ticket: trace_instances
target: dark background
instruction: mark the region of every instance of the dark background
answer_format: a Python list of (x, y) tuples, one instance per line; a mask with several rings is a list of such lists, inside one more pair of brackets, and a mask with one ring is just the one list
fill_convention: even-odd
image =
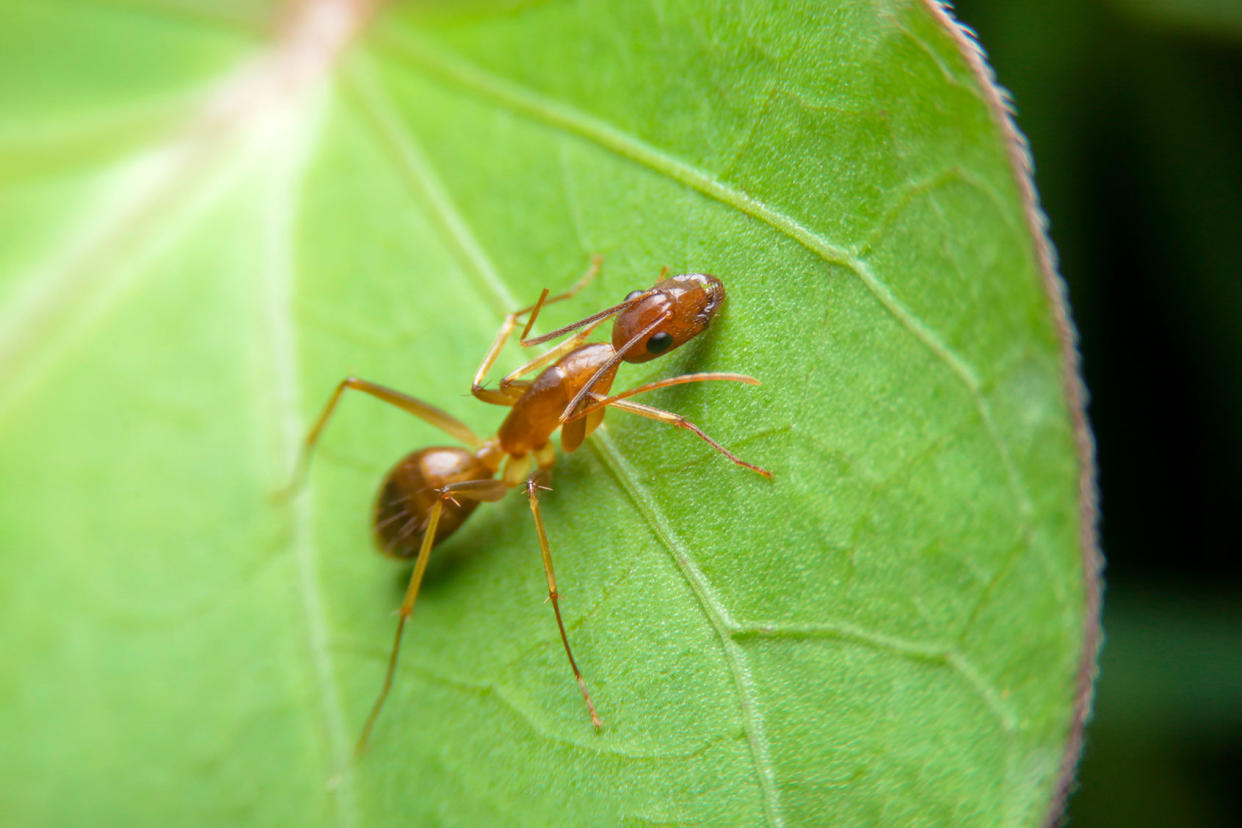
[(1102, 544), (1107, 563), (1101, 675), (1078, 786), (1068, 813), (1074, 826), (1242, 826), (1242, 477), (1242, 0), (965, 0), (956, 4), (958, 17), (976, 30), (1002, 85), (1014, 94), (1018, 124), (1032, 144), (1038, 190), (1048, 216), (1078, 329), (1098, 451)]

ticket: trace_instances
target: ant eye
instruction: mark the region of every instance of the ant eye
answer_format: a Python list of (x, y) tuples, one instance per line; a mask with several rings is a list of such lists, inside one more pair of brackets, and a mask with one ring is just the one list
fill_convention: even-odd
[(643, 290), (635, 290), (627, 294), (624, 301), (628, 302), (632, 301), (647, 292)]
[(674, 339), (672, 335), (666, 332), (660, 332), (653, 335), (647, 342), (647, 351), (652, 354), (656, 355), (661, 354), (668, 350), (673, 344)]

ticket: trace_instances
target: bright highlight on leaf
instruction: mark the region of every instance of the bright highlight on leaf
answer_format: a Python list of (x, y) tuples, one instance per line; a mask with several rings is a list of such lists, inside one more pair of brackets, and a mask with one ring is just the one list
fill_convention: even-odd
[[(1037, 825), (1055, 817), (1078, 750), (1098, 632), (1090, 452), (1066, 316), (1014, 137), (969, 45), (930, 2), (767, 4), (565, 2), (397, 4), (374, 10), (328, 0), (269, 15), (195, 2), (87, 3), (53, 0), (10, 10), (0, 44), (0, 556), (6, 665), (0, 685), (0, 813), (16, 824), (513, 824), (703, 823)], [(356, 375), (411, 393), (490, 435), (506, 412), (469, 398), (470, 380), (505, 313), (568, 287), (598, 253), (605, 271), (570, 301), (549, 307), (536, 335), (618, 302), (661, 272), (719, 274), (729, 298), (707, 334), (648, 365), (622, 367), (616, 390), (682, 373), (751, 374), (763, 384), (697, 383), (661, 388), (642, 400), (686, 416), (739, 455), (774, 471), (772, 482), (733, 465), (691, 434), (621, 412), (558, 468), (541, 502), (573, 651), (606, 726), (595, 734), (567, 673), (526, 501), (515, 494), (486, 507), (434, 553), (409, 627), (395, 686), (363, 760), (349, 753), (379, 685), (408, 568), (374, 554), (367, 522), (379, 477), (410, 449), (450, 441), (421, 422), (366, 399), (347, 399), (325, 437), (303, 495), (274, 506), (309, 420), (343, 376)], [(521, 364), (513, 347), (496, 368)]]

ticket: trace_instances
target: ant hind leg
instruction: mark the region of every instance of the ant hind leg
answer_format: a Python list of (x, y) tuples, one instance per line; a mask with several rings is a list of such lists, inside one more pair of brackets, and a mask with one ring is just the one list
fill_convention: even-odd
[(435, 541), (445, 503), (458, 504), (458, 499), (484, 501), (497, 501), (507, 493), (508, 489), (501, 480), (481, 479), (448, 484), (437, 488), (438, 497), (427, 514), (423, 536), (402, 604), (398, 612), (399, 617), (383, 685), (361, 732), (355, 748), (355, 756), (360, 757), (364, 753), (374, 725), (392, 687), (405, 625), (413, 610)]
[(481, 439), (464, 423), (442, 410), (411, 396), (387, 387), (351, 376), (340, 382), (304, 440), (292, 478), (288, 486), (276, 494), (276, 500), (285, 500), (303, 483), (309, 464), (310, 458), (327, 424), (341, 400), (346, 390), (360, 391), (417, 417), (446, 433), (468, 446), (477, 447), (482, 444)]

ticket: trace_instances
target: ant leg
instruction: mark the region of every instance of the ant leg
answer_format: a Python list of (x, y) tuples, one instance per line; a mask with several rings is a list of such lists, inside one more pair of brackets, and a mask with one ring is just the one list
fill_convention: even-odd
[(617, 366), (634, 346), (666, 321), (673, 313), (669, 310), (665, 310), (645, 327), (623, 344), (605, 363), (601, 364), (582, 386), (578, 390), (564, 409), (557, 421), (562, 424), (568, 421), (576, 412), (580, 403), (589, 395), (598, 380)]
[(457, 498), (485, 501), (498, 501), (508, 492), (508, 488), (500, 480), (484, 479), (449, 484), (439, 488), (439, 497), (429, 512), (423, 538), (399, 613), (398, 623), (382, 688), (366, 721), (355, 747), (355, 758), (364, 754), (373, 727), (390, 691), (393, 682), (405, 625), (407, 620), (412, 613), (435, 540), (436, 533), (445, 501), (456, 502)]
[(530, 373), (547, 365), (567, 354), (579, 345), (592, 334), (594, 329), (604, 320), (600, 320), (590, 325), (563, 342), (511, 372), (500, 381), (500, 389), (506, 389), (516, 384), (518, 377)]
[(588, 325), (594, 326), (619, 312), (647, 294), (643, 294), (632, 299), (627, 299), (617, 304), (558, 329), (534, 338), (520, 340), (523, 347), (530, 347), (550, 341), (572, 331)]
[(606, 397), (596, 394), (591, 394), (596, 399), (589, 404), (581, 406), (569, 416), (563, 419), (563, 422), (570, 422), (599, 411), (617, 401), (661, 388), (694, 382), (715, 381), (734, 381), (756, 386), (762, 384), (755, 378), (741, 374), (722, 372), (705, 372), (675, 376), (647, 383), (611, 396)]
[(543, 446), (533, 450), (532, 454), (537, 465), (538, 473), (545, 477), (548, 475), (555, 464), (556, 454), (551, 441)]
[(314, 425), (304, 440), (298, 463), (289, 486), (279, 494), (284, 497), (295, 490), (302, 482), (309, 464), (309, 459), (324, 429), (346, 390), (361, 391), (417, 417), (467, 445), (477, 447), (483, 443), (469, 427), (448, 413), (416, 398), (378, 384), (354, 377), (348, 377), (339, 383)]
[(602, 264), (602, 256), (598, 254), (593, 257), (586, 272), (568, 291), (551, 298), (547, 298), (548, 290), (545, 288), (536, 304), (527, 310), (531, 310), (531, 315), (524, 328), (520, 340), (524, 347), (528, 347), (527, 338), (543, 306), (553, 303), (570, 299), (596, 277), (600, 271)]
[(559, 607), (559, 597), (554, 574), (549, 544), (538, 503), (537, 490), (540, 486), (533, 475), (526, 483), (530, 507), (534, 518), (549, 592), (549, 599), (552, 604), (557, 624), (571, 668), (583, 695), (593, 726), (598, 730), (603, 726), (597, 714), (583, 678), (576, 664), (570, 647)]
[(529, 386), (529, 382), (519, 380), (508, 384), (502, 382), (500, 389), (490, 389), (480, 386), (472, 386), (472, 395), (477, 399), (486, 403), (507, 407), (513, 407)]
[[(763, 468), (740, 459), (705, 433), (696, 425), (680, 415), (646, 405), (625, 400), (615, 399), (607, 405), (688, 430), (695, 434), (723, 455), (739, 466), (749, 469), (771, 480), (771, 472)], [(600, 399), (608, 399), (598, 395), (592, 395)]]
[(387, 697), (392, 685), (405, 623), (412, 612), (429, 558), (444, 503), (449, 496), (442, 492), (441, 496), (431, 508), (426, 529), (404, 599), (399, 611), (399, 619), (383, 685), (363, 728), (355, 747), (355, 758), (360, 757), (365, 751), (371, 731)]
[[(483, 390), (484, 379), (498, 357), (500, 352), (516, 328), (521, 317), (527, 314), (531, 314), (522, 333), (522, 345), (529, 346), (525, 338), (543, 306), (571, 298), (597, 275), (602, 263), (602, 256), (596, 255), (584, 276), (567, 291), (549, 299), (547, 288), (543, 290), (538, 301), (534, 304), (509, 313), (502, 324), (492, 344), (476, 372), (472, 386), (472, 393), (486, 402), (494, 402), (478, 393)], [(529, 345), (539, 344), (532, 341)]]
[(494, 391), (484, 388), (481, 383), (484, 376), (498, 356), (498, 345), (494, 344), (472, 385), (472, 393), (476, 398), (489, 403), (512, 406), (521, 393), (513, 394), (510, 389), (519, 385), (518, 378), (542, 367), (564, 356), (584, 341), (604, 319), (600, 319), (565, 341), (513, 371), (501, 379), (499, 391)]
[[(636, 291), (636, 295), (629, 297), (620, 303), (551, 332), (531, 339), (526, 338), (534, 321), (534, 317), (528, 322), (520, 343), (525, 347), (541, 344), (588, 324), (594, 325), (614, 315), (634, 303), (646, 297), (650, 291)], [(668, 266), (663, 266), (658, 281), (662, 280), (667, 272)], [(545, 304), (542, 295), (540, 301), (534, 308), (537, 316), (539, 305)]]
[(524, 309), (510, 313), (505, 319), (492, 344), (476, 372), (472, 384), (472, 393), (478, 398), (486, 402), (494, 402), (480, 392), (487, 392), (483, 385), (484, 379), (498, 357), (500, 352), (516, 327), (519, 315), (528, 311), (537, 306), (531, 306)]

